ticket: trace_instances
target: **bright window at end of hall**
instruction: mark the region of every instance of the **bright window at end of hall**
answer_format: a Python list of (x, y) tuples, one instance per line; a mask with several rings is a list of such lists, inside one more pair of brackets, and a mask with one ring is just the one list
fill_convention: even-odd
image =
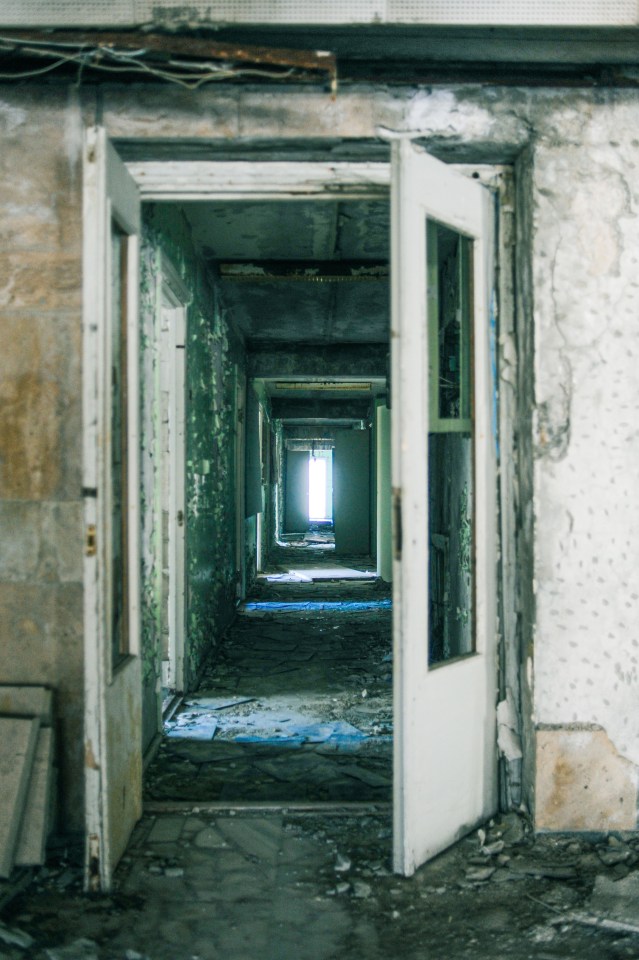
[(332, 457), (332, 450), (313, 452), (309, 459), (309, 521), (326, 521), (332, 519), (332, 479), (331, 475)]

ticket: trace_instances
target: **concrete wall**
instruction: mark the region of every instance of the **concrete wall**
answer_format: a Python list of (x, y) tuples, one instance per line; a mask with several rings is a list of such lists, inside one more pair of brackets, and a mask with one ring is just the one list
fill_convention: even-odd
[[(536, 779), (538, 826), (594, 829), (635, 824), (639, 756), (638, 677), (639, 625), (635, 549), (639, 532), (639, 501), (634, 490), (639, 469), (635, 319), (639, 310), (639, 165), (639, 93), (629, 90), (348, 87), (333, 100), (321, 89), (283, 87), (277, 92), (219, 85), (193, 93), (170, 85), (103, 89), (103, 118), (112, 137), (205, 140), (212, 150), (237, 138), (312, 138), (332, 143), (375, 138), (378, 125), (422, 131), (425, 144), (444, 160), (514, 162), (518, 178), (518, 309), (513, 337), (501, 343), (502, 359), (513, 371), (517, 400), (514, 448), (501, 452), (516, 459), (516, 481), (509, 504), (516, 527), (517, 592), (506, 599), (519, 614), (507, 642), (522, 651), (521, 687), (512, 694), (524, 707), (524, 796), (533, 803)], [(5, 85), (0, 91), (0, 121), (3, 125), (2, 176), (2, 242), (8, 269), (0, 294), (5, 336), (3, 394), (1, 488), (11, 549), (3, 558), (4, 666), (8, 679), (48, 679), (60, 686), (66, 727), (66, 778), (78, 795), (81, 585), (79, 579), (82, 542), (79, 521), (79, 185), (76, 107), (66, 90)], [(215, 481), (197, 471), (190, 502), (215, 532)], [(202, 544), (202, 576), (225, 576), (233, 564)], [(198, 464), (226, 454), (200, 436), (192, 437), (189, 456)], [(191, 329), (217, 342), (224, 366), (226, 333), (196, 315)], [(212, 352), (194, 376), (204, 392), (211, 383)], [(86, 119), (93, 119), (94, 93), (86, 90)], [(225, 431), (224, 397), (218, 394), (215, 406)], [(198, 650), (206, 633), (198, 627)]]
[(74, 93), (61, 88), (40, 90), (4, 87), (0, 93), (0, 316), (2, 339), (0, 362), (0, 682), (48, 684), (55, 689), (61, 828), (80, 831), (83, 825), (82, 725), (83, 721), (83, 599), (82, 576), (83, 544), (81, 462), (81, 117)]

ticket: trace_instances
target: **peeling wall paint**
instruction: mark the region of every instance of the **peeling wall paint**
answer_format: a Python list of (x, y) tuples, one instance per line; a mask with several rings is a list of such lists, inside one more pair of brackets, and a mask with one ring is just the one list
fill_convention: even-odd
[(158, 308), (156, 278), (161, 266), (161, 253), (168, 257), (193, 297), (187, 311), (186, 451), (186, 603), (185, 688), (193, 685), (206, 655), (235, 614), (235, 571), (234, 384), (234, 363), (243, 362), (243, 352), (220, 308), (212, 276), (197, 256), (186, 220), (176, 206), (167, 204), (144, 207), (144, 227), (141, 264), (143, 394), (141, 398), (142, 419), (143, 523), (143, 676), (146, 710), (146, 742), (157, 729), (157, 698), (159, 693), (162, 620), (161, 529), (161, 472), (157, 462), (158, 437), (161, 428), (158, 380), (159, 344), (154, 333)]
[[(319, 90), (288, 87), (277, 91), (227, 86), (193, 92), (151, 83), (141, 91), (131, 84), (103, 88), (103, 120), (113, 137), (205, 143), (211, 152), (232, 140), (312, 138), (315, 143), (375, 138), (378, 126), (423, 132), (423, 144), (447, 161), (515, 163), (517, 213), (517, 316), (510, 340), (505, 340), (509, 382), (516, 384), (516, 428), (510, 455), (516, 461), (516, 617), (509, 642), (518, 644), (522, 666), (515, 698), (521, 698), (524, 796), (533, 803), (535, 777), (547, 773), (545, 754), (537, 749), (536, 732), (593, 724), (608, 738), (612, 751), (639, 767), (639, 592), (636, 573), (639, 511), (635, 480), (639, 475), (637, 341), (639, 238), (639, 93), (631, 90), (560, 90), (486, 87), (410, 88), (354, 85), (332, 100)], [(3, 351), (0, 488), (10, 544), (2, 570), (4, 678), (13, 680), (21, 660), (20, 680), (60, 684), (68, 824), (77, 823), (81, 802), (81, 638), (80, 413), (80, 191), (75, 158), (79, 110), (85, 122), (94, 122), (94, 91), (80, 90), (80, 104), (61, 86), (3, 86), (0, 90), (0, 172), (0, 308), (7, 349)], [(195, 295), (188, 319), (188, 346), (197, 353), (190, 370), (188, 460), (189, 678), (194, 678), (207, 644), (227, 623), (235, 600), (234, 494), (230, 480), (234, 455), (232, 366), (243, 361), (217, 302), (215, 288), (197, 263), (185, 225), (168, 206), (146, 218), (147, 241), (162, 245)], [(145, 668), (148, 682), (156, 682), (150, 638), (154, 625), (154, 592), (145, 595)], [(151, 475), (145, 474), (145, 496), (154, 497)], [(18, 529), (14, 522), (18, 501), (25, 520)], [(154, 361), (145, 343), (145, 364)]]
[(81, 471), (81, 192), (79, 143), (63, 120), (70, 115), (66, 89), (27, 90), (9, 86), (0, 93), (0, 320), (3, 338), (0, 358), (0, 683), (50, 685), (54, 690), (59, 829), (74, 832), (83, 829), (83, 597), (82, 576), (83, 542)]
[(639, 765), (639, 589), (636, 569), (639, 517), (636, 479), (639, 474), (637, 344), (635, 332), (639, 301), (639, 219), (639, 173), (636, 166), (638, 106), (636, 94), (600, 92), (592, 97), (577, 96), (548, 117), (534, 152), (534, 245), (537, 427), (535, 477), (537, 525), (536, 568), (535, 721), (540, 724), (594, 723), (604, 731), (617, 755)]

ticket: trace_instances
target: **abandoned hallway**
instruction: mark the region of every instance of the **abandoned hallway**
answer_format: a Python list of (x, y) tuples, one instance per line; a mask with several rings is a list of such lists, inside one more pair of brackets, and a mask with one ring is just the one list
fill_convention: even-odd
[(500, 814), (406, 879), (393, 874), (391, 858), (392, 708), (391, 602), (389, 586), (371, 575), (371, 557), (335, 557), (330, 536), (313, 534), (273, 548), (270, 563), (204, 666), (199, 686), (168, 709), (161, 745), (145, 773), (145, 809), (115, 874), (112, 893), (95, 898), (82, 893), (82, 850), (67, 842), (51, 849), (48, 862), (22, 894), (0, 887), (6, 901), (0, 924), (0, 956), (5, 960), (251, 960), (484, 960), (634, 960), (639, 929), (639, 841), (632, 837), (593, 840), (535, 835), (525, 814)]
[[(193, 1), (186, 9), (166, 0), (5, 2), (1, 6), (0, 318), (5, 332), (0, 383), (0, 801), (0, 955), (3, 960), (249, 960), (636, 960), (639, 955), (639, 670), (637, 352), (639, 217), (639, 21), (634, 0), (587, 0), (593, 23), (549, 26), (571, 6), (520, 0), (537, 24), (514, 25), (519, 0), (408, 4), (357, 0), (363, 23), (347, 22), (350, 6)], [(493, 17), (503, 7), (503, 25), (409, 23), (409, 8)], [(290, 64), (235, 61), (245, 41)], [(250, 10), (274, 21), (232, 25)]]
[[(166, 725), (158, 756), (148, 767), (145, 780), (146, 801), (238, 801), (390, 803), (392, 779), (392, 660), (390, 587), (375, 580), (322, 580), (298, 583), (270, 581), (266, 575), (259, 582), (258, 592), (241, 605), (237, 618), (205, 665), (198, 688), (188, 694)], [(315, 555), (314, 575), (338, 577), (340, 567)], [(300, 570), (311, 558), (298, 552), (291, 565)], [(350, 564), (364, 574), (372, 565), (356, 557)]]

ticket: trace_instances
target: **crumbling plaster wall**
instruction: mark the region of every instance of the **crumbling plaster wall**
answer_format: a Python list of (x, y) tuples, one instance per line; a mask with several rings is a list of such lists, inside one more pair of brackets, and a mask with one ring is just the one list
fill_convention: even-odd
[[(517, 631), (507, 640), (521, 652), (521, 688), (513, 694), (523, 706), (524, 794), (532, 806), (537, 782), (536, 818), (539, 826), (598, 829), (613, 823), (634, 826), (639, 734), (637, 657), (639, 649), (635, 547), (639, 532), (639, 501), (632, 488), (639, 471), (639, 449), (634, 418), (639, 396), (632, 322), (639, 306), (639, 231), (636, 206), (638, 198), (639, 93), (619, 90), (574, 91), (467, 87), (411, 89), (359, 87), (342, 90), (334, 101), (322, 91), (288, 90), (275, 94), (237, 88), (205, 93), (195, 102), (181, 91), (158, 92), (142, 100), (120, 89), (105, 99), (105, 116), (114, 136), (148, 137), (150, 116), (154, 116), (153, 134), (160, 137), (253, 138), (375, 138), (379, 126), (422, 132), (424, 145), (446, 160), (464, 162), (515, 162), (517, 178), (517, 314), (513, 339), (501, 345), (505, 364), (518, 366), (515, 444), (505, 455), (516, 457), (518, 484), (511, 494), (517, 533), (517, 595), (505, 599), (518, 607)], [(618, 777), (625, 819), (609, 805), (613, 792), (598, 785), (603, 769), (595, 764), (586, 776), (576, 760), (575, 737), (584, 749), (596, 741), (612, 777)]]
[(60, 828), (75, 832), (83, 828), (83, 599), (82, 576), (83, 544), (81, 460), (81, 184), (81, 114), (74, 90), (4, 87), (0, 87), (0, 320), (3, 338), (0, 362), (0, 682), (47, 684), (55, 689)]
[(175, 268), (192, 298), (187, 310), (186, 450), (186, 574), (187, 612), (185, 662), (185, 686), (188, 690), (194, 683), (206, 655), (235, 614), (235, 484), (233, 403), (235, 382), (235, 363), (243, 364), (243, 348), (223, 314), (212, 274), (197, 254), (186, 218), (175, 204), (157, 204), (144, 207), (141, 271), (142, 323), (142, 455), (144, 514), (143, 599), (142, 610), (144, 673), (148, 719), (147, 727), (151, 728), (154, 697), (158, 688), (161, 616), (161, 551), (159, 493), (161, 478), (156, 459), (159, 424), (158, 398), (153, 392), (161, 355), (154, 330), (157, 308), (157, 279), (163, 254)]
[[(537, 777), (539, 826), (597, 829), (609, 822), (628, 829), (636, 826), (639, 753), (639, 580), (637, 576), (637, 545), (639, 541), (639, 499), (635, 488), (639, 470), (637, 327), (639, 308), (639, 171), (637, 164), (639, 106), (636, 94), (619, 93), (558, 103), (547, 117), (535, 151), (534, 272), (536, 356), (536, 456), (535, 479), (537, 617), (535, 651), (535, 717), (539, 727)], [(584, 775), (573, 758), (581, 752), (597, 754)]]
[[(627, 90), (584, 91), (464, 87), (456, 88), (348, 87), (333, 100), (322, 89), (282, 87), (276, 91), (218, 85), (195, 93), (167, 85), (104, 87), (100, 117), (113, 137), (207, 141), (212, 145), (259, 139), (374, 140), (379, 126), (422, 132), (425, 145), (447, 161), (516, 162), (518, 174), (518, 309), (513, 341), (501, 349), (517, 367), (518, 405), (515, 448), (518, 482), (511, 501), (516, 517), (519, 590), (509, 600), (518, 607), (518, 628), (508, 641), (521, 647), (524, 714), (525, 794), (530, 800), (537, 780), (537, 822), (540, 826), (596, 829), (614, 825), (635, 826), (639, 735), (636, 707), (639, 638), (634, 550), (639, 530), (639, 501), (631, 487), (639, 468), (634, 412), (639, 401), (633, 323), (639, 305), (637, 203), (639, 188), (639, 93)], [(80, 762), (82, 696), (80, 416), (81, 179), (79, 162), (80, 120), (74, 86), (0, 86), (2, 136), (0, 305), (4, 329), (0, 481), (4, 545), (1, 568), (3, 679), (51, 683), (59, 688), (67, 825), (79, 825), (82, 776)], [(229, 453), (227, 446), (211, 452), (209, 438), (200, 433), (190, 440), (189, 456), (197, 465), (189, 500), (213, 531), (215, 510), (230, 506), (201, 466)], [(231, 573), (232, 558), (218, 571), (215, 556), (203, 545), (203, 567), (193, 573), (204, 596), (207, 576)], [(225, 349), (201, 353), (202, 369), (193, 370), (203, 398), (211, 383), (214, 355), (224, 365)], [(191, 321), (222, 346), (226, 333), (196, 312)], [(94, 89), (80, 90), (86, 124), (95, 121), (97, 100)], [(224, 433), (232, 403), (226, 392), (216, 405), (218, 437)]]

